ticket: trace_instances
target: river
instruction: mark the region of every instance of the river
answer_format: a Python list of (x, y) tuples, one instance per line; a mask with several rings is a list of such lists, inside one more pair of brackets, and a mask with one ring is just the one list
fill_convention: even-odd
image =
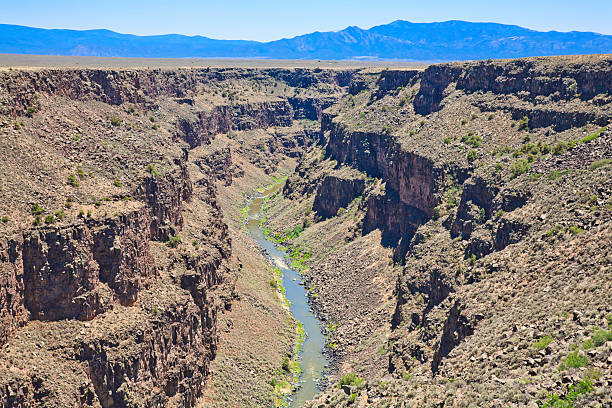
[(318, 385), (324, 378), (328, 364), (328, 360), (324, 354), (325, 337), (322, 333), (322, 324), (313, 312), (307, 300), (307, 291), (302, 284), (302, 278), (298, 272), (289, 267), (288, 257), (286, 253), (280, 250), (274, 243), (267, 239), (261, 228), (259, 223), (265, 198), (270, 196), (281, 189), (283, 185), (279, 183), (267, 189), (250, 201), (247, 214), (246, 225), (247, 232), (261, 247), (272, 261), (282, 272), (286, 296), (290, 304), (290, 311), (295, 319), (302, 324), (306, 335), (299, 357), (302, 369), (297, 390), (290, 398), (289, 407), (296, 408), (301, 407), (305, 402), (314, 398), (319, 391)]

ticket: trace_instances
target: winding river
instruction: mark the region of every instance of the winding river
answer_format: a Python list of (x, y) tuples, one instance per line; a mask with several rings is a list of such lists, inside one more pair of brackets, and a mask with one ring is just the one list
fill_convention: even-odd
[(289, 406), (293, 408), (301, 407), (307, 401), (312, 399), (319, 391), (318, 386), (324, 378), (328, 362), (323, 352), (326, 339), (322, 333), (321, 323), (312, 311), (308, 301), (306, 289), (302, 284), (302, 279), (299, 273), (289, 267), (287, 254), (279, 249), (274, 243), (267, 239), (262, 230), (259, 223), (265, 198), (270, 196), (281, 189), (283, 184), (277, 184), (264, 191), (257, 197), (253, 198), (249, 203), (246, 222), (247, 233), (258, 243), (275, 265), (282, 271), (286, 297), (290, 304), (290, 311), (295, 319), (303, 325), (306, 335), (299, 358), (303, 370), (297, 386), (297, 390), (290, 398)]

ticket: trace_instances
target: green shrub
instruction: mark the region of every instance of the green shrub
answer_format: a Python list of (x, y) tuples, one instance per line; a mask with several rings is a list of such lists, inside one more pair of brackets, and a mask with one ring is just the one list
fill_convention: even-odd
[(72, 207), (73, 201), (72, 197), (69, 197), (66, 199), (65, 208), (70, 209)]
[(469, 260), (469, 264), (471, 265), (475, 265), (475, 264), (477, 260), (477, 258), (475, 254), (473, 254), (467, 259)]
[(435, 220), (439, 219), (441, 216), (441, 210), (439, 206), (437, 206), (433, 208), (432, 218)]
[(355, 393), (351, 393), (350, 397), (349, 398), (348, 404), (353, 404), (355, 401), (357, 397), (357, 394)]
[(288, 372), (290, 372), (290, 361), (288, 357), (284, 357), (283, 361), (282, 362), (282, 369)]
[(55, 217), (60, 221), (63, 221), (65, 219), (66, 215), (66, 213), (62, 210), (60, 210), (55, 213)]
[(80, 184), (77, 178), (74, 174), (72, 174), (67, 177), (67, 184), (73, 187), (79, 187)]
[(449, 144), (451, 143), (451, 139), (450, 137), (446, 137), (444, 140), (444, 144)]
[(37, 203), (33, 203), (31, 209), (31, 214), (34, 215), (39, 215), (44, 213), (45, 211), (45, 209)]
[(561, 226), (556, 226), (546, 232), (545, 235), (547, 237), (551, 237), (565, 232), (565, 228)]
[(533, 181), (537, 181), (542, 175), (538, 173), (532, 173), (530, 176), (530, 180)]
[(583, 233), (584, 231), (585, 230), (577, 226), (570, 226), (568, 230), (571, 234), (575, 236), (575, 235), (579, 235)]
[(153, 177), (158, 178), (156, 177), (161, 177), (161, 173), (158, 171), (153, 163), (151, 163), (147, 165), (146, 169)]
[(489, 122), (490, 121), (494, 119), (494, 114), (490, 114), (488, 117)]
[(383, 126), (383, 133), (387, 135), (390, 135), (394, 130), (394, 128), (390, 125), (387, 125)]
[(519, 120), (518, 125), (518, 130), (529, 130), (529, 118), (526, 116), (525, 116)]
[(120, 118), (117, 116), (112, 116), (110, 119), (110, 123), (111, 125), (116, 127), (120, 126), (122, 122)]
[(524, 159), (520, 159), (514, 163), (510, 166), (511, 179), (513, 179), (523, 174), (528, 172), (530, 169), (531, 165), (528, 160)]
[(610, 330), (596, 329), (593, 334), (592, 339), (594, 347), (598, 347), (604, 344), (608, 341), (612, 341), (612, 330)]
[(9, 217), (7, 215), (3, 215), (1, 219), (2, 223), (7, 224), (9, 221)]
[(352, 373), (345, 374), (341, 379), (338, 384), (338, 387), (341, 388), (345, 385), (352, 386), (361, 386), (364, 382), (364, 380), (356, 375), (355, 373), (351, 372)]
[(42, 221), (41, 222), (41, 217), (40, 215), (37, 215), (34, 217), (33, 224), (34, 225), (36, 226), (41, 225)]
[(587, 206), (596, 206), (599, 198), (596, 194), (592, 194), (590, 195), (586, 193), (581, 193), (581, 202), (585, 204)]
[(122, 182), (120, 180), (116, 179), (113, 182), (113, 184), (114, 186), (119, 188), (123, 186)]
[(539, 408), (573, 408), (576, 401), (581, 395), (585, 395), (593, 391), (594, 387), (591, 381), (587, 379), (583, 379), (574, 384), (569, 386), (566, 395), (562, 397), (556, 394), (550, 394), (545, 402), (538, 401)]
[(560, 141), (552, 148), (552, 151), (554, 155), (559, 155), (563, 153), (568, 149), (568, 145), (566, 142)]
[(476, 151), (474, 150), (470, 150), (467, 155), (467, 159), (469, 163), (472, 163), (478, 159), (478, 155)]
[(47, 215), (44, 220), (46, 224), (52, 224), (56, 222), (56, 219), (54, 215)]
[(177, 248), (182, 242), (182, 241), (181, 237), (177, 235), (178, 236), (173, 236), (168, 239), (168, 241), (166, 241), (166, 245), (172, 248)]
[(466, 135), (462, 137), (461, 141), (466, 144), (474, 148), (477, 148), (481, 146), (482, 142), (482, 141), (481, 137), (476, 135), (472, 132), (471, 132)]
[(612, 163), (612, 159), (603, 159), (594, 162), (591, 164), (590, 169), (592, 171), (597, 169), (608, 165), (611, 163)]
[(461, 125), (466, 125), (468, 122), (468, 120), (466, 119), (462, 119), (461, 121)]
[(486, 220), (486, 212), (484, 208), (480, 208), (477, 221), (481, 224), (485, 222)]
[(589, 363), (588, 357), (580, 355), (577, 351), (571, 353), (565, 358), (561, 364), (560, 369), (565, 370), (569, 368), (578, 368), (587, 366)]
[(597, 131), (587, 136), (580, 140), (580, 143), (587, 143), (592, 141), (601, 135), (601, 133), (602, 133), (607, 130), (607, 127), (604, 127), (597, 130)]
[(550, 179), (548, 180), (554, 181), (561, 178), (570, 173), (571, 173), (571, 170), (560, 171), (558, 170), (552, 170), (549, 174), (548, 178)]
[(547, 335), (540, 338), (532, 345), (534, 349), (538, 351), (546, 349), (548, 346), (552, 341), (552, 336), (548, 335)]
[(303, 232), (304, 228), (304, 224), (299, 224), (295, 226), (293, 230), (288, 231), (285, 235), (287, 240), (291, 240), (297, 238)]
[(538, 147), (542, 155), (546, 155), (550, 153), (552, 149), (550, 145), (541, 143), (542, 142), (538, 142)]
[(28, 107), (26, 111), (26, 116), (31, 117), (33, 116), (36, 111), (37, 110), (33, 107)]

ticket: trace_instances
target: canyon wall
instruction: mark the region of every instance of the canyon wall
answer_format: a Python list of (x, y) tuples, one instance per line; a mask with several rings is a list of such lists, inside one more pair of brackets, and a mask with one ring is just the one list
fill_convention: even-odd
[[(0, 400), (3, 406), (196, 406), (210, 377), (210, 362), (217, 353), (217, 315), (232, 307), (234, 274), (240, 269), (217, 198), (217, 187), (250, 182), (249, 168), (275, 174), (280, 157), (299, 161), (282, 192), (270, 203), (269, 229), (305, 259), (304, 275), (314, 307), (326, 324), (329, 353), (335, 358), (332, 380), (351, 370), (367, 378), (363, 386), (340, 389), (334, 383), (313, 406), (364, 406), (402, 399), (418, 405), (454, 406), (469, 403), (526, 405), (586, 378), (580, 370), (553, 371), (566, 360), (571, 346), (589, 340), (589, 326), (599, 327), (611, 311), (608, 306), (610, 205), (610, 131), (602, 128), (612, 122), (612, 61), (608, 55), (432, 65), (423, 70), (216, 69), (138, 70), (17, 70), (0, 72), (0, 114), (2, 191), (0, 253)], [(588, 350), (591, 369), (604, 369), (609, 355), (601, 345)], [(550, 335), (554, 345), (538, 352), (530, 344)], [(591, 381), (604, 391), (611, 384), (608, 372)]]
[[(336, 380), (351, 371), (363, 376), (365, 384), (330, 388), (308, 406), (385, 406), (402, 399), (418, 406), (460, 406), (478, 401), (489, 406), (523, 406), (546, 400), (550, 393), (563, 397), (567, 385), (588, 381), (598, 385), (583, 400), (608, 404), (609, 376), (597, 379), (563, 365), (578, 344), (590, 344), (592, 333), (585, 329), (588, 324), (606, 331), (611, 311), (602, 302), (610, 272), (607, 252), (597, 243), (610, 229), (610, 155), (608, 147), (612, 117), (612, 61), (609, 56), (584, 56), (432, 65), (422, 71), (393, 70), (355, 74), (345, 97), (323, 112), (318, 145), (310, 156), (304, 157), (283, 191), (284, 197), (271, 205), (270, 215), (282, 221), (268, 221), (267, 227), (276, 233), (292, 230), (292, 218), (305, 230), (282, 244), (310, 254), (305, 274), (315, 308), (327, 322), (330, 349), (338, 368)], [(587, 370), (606, 370), (606, 348), (600, 344), (577, 354), (592, 356)], [(569, 294), (554, 300), (538, 292), (554, 286), (553, 292)], [(542, 338), (551, 339), (553, 346), (537, 349)], [(571, 251), (579, 251), (592, 260), (576, 260)], [(577, 284), (594, 290), (582, 297)], [(570, 308), (585, 319), (572, 320)], [(384, 307), (390, 292), (395, 305)], [(573, 269), (576, 263), (583, 264), (582, 272)]]
[[(0, 367), (0, 406), (195, 406), (203, 392), (217, 348), (217, 313), (230, 307), (237, 264), (222, 212), (216, 200), (216, 179), (232, 184), (232, 177), (245, 175), (232, 161), (232, 155), (253, 155), (251, 151), (212, 150), (196, 159), (196, 174), (189, 170), (191, 149), (210, 145), (217, 135), (271, 128), (293, 128), (294, 139), (283, 136), (271, 139), (266, 147), (281, 157), (298, 156), (310, 136), (293, 125), (300, 120), (316, 121), (351, 79), (351, 71), (273, 69), (269, 70), (241, 69), (115, 70), (66, 69), (5, 71), (0, 74), (0, 98), (1, 130), (9, 141), (29, 146), (19, 154), (3, 145), (3, 177), (15, 170), (14, 163), (31, 162), (33, 166), (19, 169), (23, 188), (6, 189), (2, 211), (11, 215), (0, 240), (0, 345), (4, 346)], [(265, 82), (288, 92), (250, 99), (229, 94), (238, 86), (245, 95)], [(320, 86), (328, 88), (327, 95), (298, 96), (300, 91)], [(37, 163), (25, 157), (32, 152), (46, 155)], [(46, 183), (55, 194), (42, 195)]]

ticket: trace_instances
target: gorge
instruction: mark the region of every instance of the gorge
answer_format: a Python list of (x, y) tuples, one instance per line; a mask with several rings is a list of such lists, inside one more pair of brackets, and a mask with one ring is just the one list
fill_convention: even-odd
[[(612, 405), (612, 137), (612, 56), (594, 55), (439, 64), (420, 68), (230, 68), (0, 68), (0, 218), (0, 405), (4, 407), (253, 407), (284, 406), (297, 397), (295, 406), (539, 407), (578, 391), (576, 406)], [(308, 336), (303, 353), (311, 353), (316, 380), (324, 370), (326, 381), (303, 383), (315, 399), (306, 403), (294, 393), (299, 387), (303, 328)]]

